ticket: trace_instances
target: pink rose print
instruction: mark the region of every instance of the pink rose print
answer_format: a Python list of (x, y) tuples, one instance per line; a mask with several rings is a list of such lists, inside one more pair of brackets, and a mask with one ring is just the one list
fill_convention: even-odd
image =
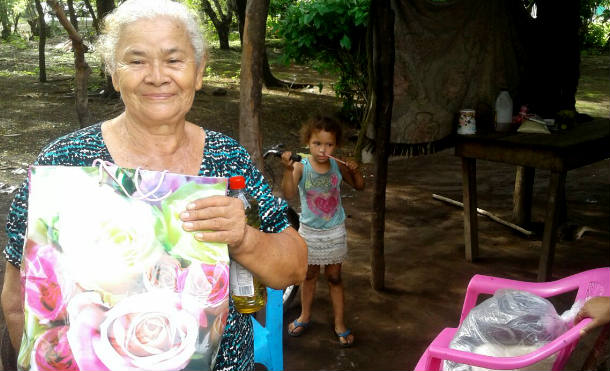
[(71, 300), (68, 306), (68, 314), (70, 321), (70, 327), (67, 334), (68, 340), (76, 361), (80, 369), (84, 371), (89, 370), (108, 371), (108, 369), (95, 353), (94, 348), (94, 343), (100, 342), (100, 333), (99, 326), (105, 318), (108, 308), (102, 303), (100, 295), (94, 292), (86, 292), (77, 295)]
[(229, 278), (229, 268), (227, 264), (221, 263), (213, 265), (202, 263), (195, 263), (188, 267), (179, 278), (178, 288), (182, 295), (182, 304), (183, 308), (197, 318), (201, 327), (208, 327), (207, 321), (206, 310), (213, 314), (218, 314), (227, 308), (228, 300)]
[(208, 299), (210, 306), (217, 307), (228, 300), (229, 282), (229, 265), (222, 263), (214, 265), (206, 264), (202, 264), (203, 271), (204, 271), (208, 280), (212, 286)]
[(75, 361), (68, 342), (67, 337), (68, 326), (58, 326), (50, 329), (40, 336), (36, 341), (32, 355), (32, 369), (36, 369), (39, 371), (50, 371), (54, 370), (69, 371), (79, 371), (79, 367)]
[(144, 275), (144, 284), (147, 290), (160, 289), (167, 289), (173, 291), (178, 291), (177, 287), (178, 283), (177, 281), (181, 271), (180, 263), (174, 258), (165, 254), (163, 254), (158, 262), (153, 266)]
[(46, 324), (52, 321), (65, 318), (65, 311), (73, 286), (64, 281), (62, 277), (58, 277), (56, 270), (56, 266), (58, 263), (59, 252), (51, 245), (39, 245), (28, 239), (26, 246), (25, 266), (23, 276), (25, 288), (25, 298), (28, 309), (39, 318), (41, 323)]
[(178, 294), (163, 290), (158, 290), (151, 292), (127, 297), (105, 313), (105, 318), (99, 326), (99, 340), (92, 343), (95, 353), (107, 368), (114, 370), (134, 371), (139, 370), (172, 371), (182, 370), (190, 361), (196, 350), (196, 344), (199, 333), (199, 326), (196, 319), (189, 313), (180, 309), (180, 302)]

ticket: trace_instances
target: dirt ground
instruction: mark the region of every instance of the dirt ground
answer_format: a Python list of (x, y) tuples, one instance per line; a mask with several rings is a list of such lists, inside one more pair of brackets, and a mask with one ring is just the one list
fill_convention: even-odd
[[(535, 175), (533, 214), (535, 237), (528, 238), (485, 217), (479, 217), (480, 259), (474, 263), (465, 263), (462, 209), (432, 199), (434, 193), (461, 201), (461, 162), (450, 149), (430, 156), (390, 161), (387, 203), (385, 250), (386, 268), (384, 291), (375, 291), (370, 286), (369, 239), (373, 177), (371, 166), (365, 166), (367, 189), (360, 193), (347, 188), (343, 193), (343, 201), (348, 217), (349, 258), (344, 265), (343, 276), (346, 289), (346, 320), (356, 336), (356, 345), (349, 349), (341, 349), (332, 333), (331, 310), (326, 282), (320, 279), (314, 305), (313, 322), (307, 333), (298, 338), (284, 337), (284, 362), (286, 370), (411, 370), (426, 346), (442, 328), (457, 324), (464, 294), (469, 279), (476, 273), (523, 280), (535, 280), (541, 243), (540, 231), (544, 213), (549, 174), (541, 171)], [(5, 215), (14, 194), (10, 191), (24, 179), (26, 167), (50, 139), (77, 129), (69, 70), (54, 69), (50, 74), (50, 83), (40, 84), (30, 72), (36, 64), (36, 47), (16, 51), (2, 46), (0, 50), (0, 72), (0, 92), (0, 215)], [(560, 278), (588, 269), (610, 265), (610, 159), (568, 173), (566, 187), (568, 227), (557, 245), (552, 277)], [(337, 102), (327, 88), (320, 93), (317, 88), (296, 92), (277, 90), (264, 92), (264, 147), (283, 141), (290, 148), (297, 148), (297, 124), (314, 111), (331, 112), (337, 109)], [(190, 118), (204, 127), (232, 135), (236, 133), (239, 92), (237, 82), (212, 71), (213, 78), (197, 96)], [(515, 169), (511, 166), (479, 161), (477, 170), (479, 206), (507, 220), (511, 219)], [(121, 102), (92, 96), (90, 102), (93, 122), (116, 116), (122, 109)], [(591, 344), (591, 335), (579, 349), (570, 369), (579, 368)], [(287, 312), (285, 320), (290, 321), (299, 316), (298, 300)], [(576, 240), (573, 232), (583, 227), (592, 228)], [(227, 95), (218, 96), (211, 94), (217, 86), (226, 89)], [(561, 312), (570, 298), (561, 298), (556, 304)], [(608, 58), (600, 76), (608, 77)], [(306, 71), (282, 71), (285, 77)], [(7, 237), (0, 231), (0, 245), (4, 246)], [(217, 65), (223, 62), (221, 55), (216, 58)]]

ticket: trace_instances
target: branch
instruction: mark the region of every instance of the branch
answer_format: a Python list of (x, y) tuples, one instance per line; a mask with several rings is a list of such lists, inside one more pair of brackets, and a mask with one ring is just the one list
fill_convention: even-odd
[[(497, 222), (529, 236), (533, 234), (533, 232), (525, 229), (517, 225), (510, 222), (506, 221), (487, 211), (479, 208), (476, 209), (478, 214), (484, 215)], [(463, 203), (458, 201), (453, 200), (449, 198), (435, 194), (432, 194), (433, 198), (441, 201), (446, 202), (459, 207), (463, 207)]]
[[(213, 0), (215, 5), (220, 19), (223, 19), (223, 22), (225, 17), (222, 10), (222, 6), (219, 2), (218, 0)], [(229, 5), (228, 6), (229, 8)]]
[(84, 0), (84, 2), (92, 18), (92, 22), (96, 31), (96, 32), (99, 36), (100, 33), (100, 30), (97, 17), (91, 5), (90, 0)]
[(218, 19), (216, 14), (212, 8), (210, 2), (207, 0), (202, 0), (201, 3), (202, 7), (204, 11), (208, 16), (216, 28), (220, 27), (220, 22)]
[(75, 43), (79, 43), (84, 45), (82, 37), (67, 18), (63, 10), (60, 6), (57, 0), (47, 0), (47, 3), (50, 4), (56, 14), (57, 17), (62, 25), (66, 30), (71, 40)]

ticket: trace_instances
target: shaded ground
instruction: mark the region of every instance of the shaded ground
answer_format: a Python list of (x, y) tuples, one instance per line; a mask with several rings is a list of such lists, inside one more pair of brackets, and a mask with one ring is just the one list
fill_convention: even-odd
[[(432, 156), (391, 162), (389, 171), (391, 182), (388, 189), (385, 253), (386, 265), (386, 290), (375, 292), (369, 284), (370, 273), (368, 236), (370, 215), (366, 213), (372, 198), (370, 186), (363, 194), (348, 193), (344, 201), (348, 216), (349, 258), (343, 267), (347, 298), (346, 320), (355, 333), (357, 345), (351, 349), (340, 349), (332, 335), (330, 306), (326, 282), (320, 278), (314, 306), (313, 323), (306, 335), (299, 338), (285, 337), (286, 367), (292, 370), (411, 370), (428, 344), (441, 329), (457, 325), (466, 287), (470, 278), (476, 273), (530, 281), (535, 281), (542, 237), (528, 238), (485, 217), (479, 217), (480, 260), (473, 264), (465, 263), (462, 210), (432, 199), (433, 192), (461, 201), (461, 162), (449, 150)], [(568, 218), (570, 223), (600, 229), (601, 233), (585, 233), (582, 239), (570, 241), (565, 238), (558, 243), (553, 273), (553, 278), (560, 278), (591, 268), (610, 265), (608, 226), (610, 222), (609, 188), (610, 182), (610, 160), (567, 173)], [(515, 169), (479, 160), (477, 167), (479, 207), (495, 213), (506, 220), (510, 220)], [(548, 173), (538, 171), (535, 182), (533, 221), (541, 223), (544, 217)], [(293, 308), (285, 319), (292, 320), (298, 316), (299, 308)], [(584, 353), (579, 360), (565, 369), (579, 369)], [(565, 305), (565, 299), (557, 305)]]
[[(526, 280), (535, 280), (541, 242), (539, 237), (527, 238), (484, 217), (479, 218), (480, 260), (472, 265), (464, 261), (463, 222), (461, 209), (433, 200), (433, 192), (461, 201), (461, 165), (450, 149), (432, 156), (391, 161), (389, 171), (385, 256), (386, 260), (386, 289), (380, 292), (372, 291), (369, 281), (369, 234), (372, 187), (371, 168), (366, 168), (368, 188), (364, 192), (344, 191), (343, 200), (348, 216), (349, 258), (344, 267), (348, 324), (354, 331), (357, 344), (352, 349), (340, 349), (332, 333), (328, 290), (323, 279), (319, 281), (312, 327), (300, 338), (285, 337), (285, 368), (289, 370), (343, 370), (412, 369), (427, 344), (441, 328), (456, 325), (468, 279), (476, 273)], [(72, 72), (70, 57), (52, 50), (61, 43), (57, 41), (49, 47), (50, 83), (40, 84), (32, 73), (36, 66), (37, 51), (33, 44), (19, 50), (0, 44), (0, 175), (0, 215), (5, 215), (13, 195), (8, 191), (23, 180), (25, 168), (49, 140), (77, 128), (69, 76)], [(563, 239), (558, 242), (553, 277), (559, 278), (590, 268), (610, 265), (610, 199), (610, 160), (568, 172), (566, 190), (569, 222), (577, 226), (587, 226), (602, 232), (586, 232), (580, 240)], [(331, 112), (337, 110), (337, 103), (328, 88), (330, 81), (316, 76), (305, 68), (281, 68), (282, 78), (289, 79), (298, 73), (300, 82), (325, 83), (322, 93), (317, 88), (296, 92), (281, 90), (264, 92), (264, 147), (283, 141), (290, 148), (296, 148), (298, 124), (314, 111)], [(221, 53), (213, 49), (207, 84), (198, 96), (189, 118), (207, 128), (235, 135), (238, 116), (239, 85), (235, 75), (235, 51)], [(478, 168), (479, 207), (495, 213), (505, 219), (510, 220), (514, 177), (514, 167), (480, 161)], [(610, 58), (606, 56), (588, 60), (583, 65), (589, 89), (597, 89), (591, 94), (579, 90), (579, 104), (583, 104), (582, 112), (608, 114), (608, 64)], [(539, 223), (543, 220), (549, 173), (537, 172), (535, 181), (533, 220)], [(90, 108), (95, 121), (115, 116), (123, 109), (120, 101), (91, 97)], [(212, 89), (223, 86), (227, 91), (226, 96), (213, 96)], [(289, 310), (286, 319), (292, 321), (298, 314), (298, 305)], [(0, 233), (0, 245), (4, 245), (6, 238), (3, 229)], [(93, 75), (93, 84), (99, 84), (99, 77)], [(557, 303), (560, 307), (569, 299), (565, 298)], [(344, 152), (349, 152), (350, 142)]]

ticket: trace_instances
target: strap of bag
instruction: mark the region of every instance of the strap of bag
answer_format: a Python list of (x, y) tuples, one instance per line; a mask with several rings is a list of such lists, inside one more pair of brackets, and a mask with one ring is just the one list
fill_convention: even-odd
[(141, 179), (141, 169), (136, 167), (133, 180), (137, 193), (135, 196), (130, 194), (124, 187), (121, 181), (119, 181), (113, 173), (112, 168), (117, 166), (115, 164), (101, 159), (95, 159), (92, 165), (98, 167), (99, 173), (99, 183), (103, 184), (103, 176), (105, 172), (110, 177), (111, 177), (120, 188), (126, 196), (132, 199), (155, 202), (160, 201), (168, 197), (172, 192), (171, 190), (162, 196), (154, 196), (154, 195), (164, 183), (165, 177), (168, 172), (167, 170), (162, 171), (158, 184), (150, 192), (143, 192), (140, 187)]

